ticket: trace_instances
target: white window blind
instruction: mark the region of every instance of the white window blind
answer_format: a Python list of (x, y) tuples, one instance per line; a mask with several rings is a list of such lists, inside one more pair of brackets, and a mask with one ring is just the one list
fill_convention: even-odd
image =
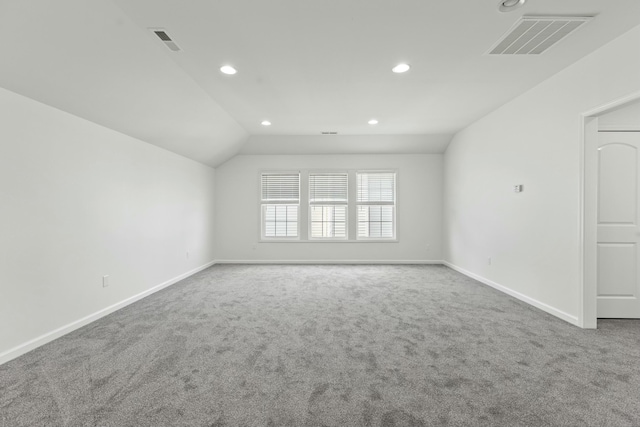
[(366, 238), (389, 239), (395, 238), (395, 224), (396, 184), (395, 179), (397, 175), (393, 172), (357, 172), (357, 204), (358, 238), (368, 239)]
[(357, 203), (386, 203), (395, 204), (395, 173), (391, 172), (359, 172), (357, 175), (357, 187), (358, 191), (357, 198)]
[(310, 191), (309, 195), (311, 203), (336, 202), (340, 202), (347, 203), (348, 183), (348, 173), (341, 173), (339, 174), (309, 174), (309, 183)]
[(310, 237), (318, 239), (343, 239), (347, 238), (347, 224), (348, 212), (347, 208), (348, 198), (348, 173), (309, 173)]
[(298, 232), (300, 192), (300, 173), (263, 173), (261, 176), (261, 200), (262, 222), (263, 237), (268, 238), (293, 238), (298, 237)]
[(300, 193), (300, 173), (263, 173), (261, 178), (262, 198), (262, 202), (277, 203), (282, 202), (286, 203), (291, 202), (299, 203)]

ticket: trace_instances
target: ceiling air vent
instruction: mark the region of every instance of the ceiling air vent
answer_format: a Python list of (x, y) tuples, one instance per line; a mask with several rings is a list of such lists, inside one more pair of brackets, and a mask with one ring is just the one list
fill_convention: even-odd
[(321, 132), (322, 135), (337, 135), (338, 132), (333, 131), (330, 131), (326, 132)]
[(572, 17), (542, 16), (522, 16), (499, 41), (492, 46), (488, 53), (491, 55), (517, 55), (524, 54), (535, 55), (543, 53), (592, 19), (592, 17)]
[(164, 29), (152, 28), (150, 29), (170, 50), (175, 51), (179, 51), (181, 50), (179, 46), (174, 42)]

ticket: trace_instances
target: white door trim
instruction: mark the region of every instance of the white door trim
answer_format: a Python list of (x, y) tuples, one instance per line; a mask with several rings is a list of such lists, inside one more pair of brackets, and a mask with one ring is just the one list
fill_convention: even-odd
[(580, 152), (580, 204), (579, 239), (580, 243), (579, 264), (579, 290), (580, 306), (578, 314), (578, 325), (583, 328), (597, 329), (597, 282), (596, 251), (597, 233), (596, 222), (597, 180), (595, 175), (587, 173), (596, 169), (597, 163), (596, 153), (586, 148), (597, 142), (598, 134), (598, 116), (608, 112), (618, 107), (640, 100), (640, 90), (585, 112), (581, 114), (581, 143), (579, 148)]

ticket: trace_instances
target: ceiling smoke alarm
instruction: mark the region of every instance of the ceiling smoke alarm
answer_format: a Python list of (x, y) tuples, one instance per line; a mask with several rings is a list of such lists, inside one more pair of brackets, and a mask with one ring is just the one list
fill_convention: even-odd
[(500, 12), (510, 12), (523, 6), (526, 2), (526, 0), (502, 0), (499, 4), (498, 8)]

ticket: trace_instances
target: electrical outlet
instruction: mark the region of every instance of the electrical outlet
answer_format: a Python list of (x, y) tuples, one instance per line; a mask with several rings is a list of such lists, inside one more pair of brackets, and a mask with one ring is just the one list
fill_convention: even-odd
[(186, 258), (189, 259), (190, 253), (189, 255), (189, 251), (186, 251)]
[(487, 259), (487, 264), (490, 265), (492, 264), (492, 258), (490, 257), (488, 258)]
[(108, 287), (109, 285), (109, 275), (104, 275), (102, 279), (103, 279), (102, 282), (103, 287)]

